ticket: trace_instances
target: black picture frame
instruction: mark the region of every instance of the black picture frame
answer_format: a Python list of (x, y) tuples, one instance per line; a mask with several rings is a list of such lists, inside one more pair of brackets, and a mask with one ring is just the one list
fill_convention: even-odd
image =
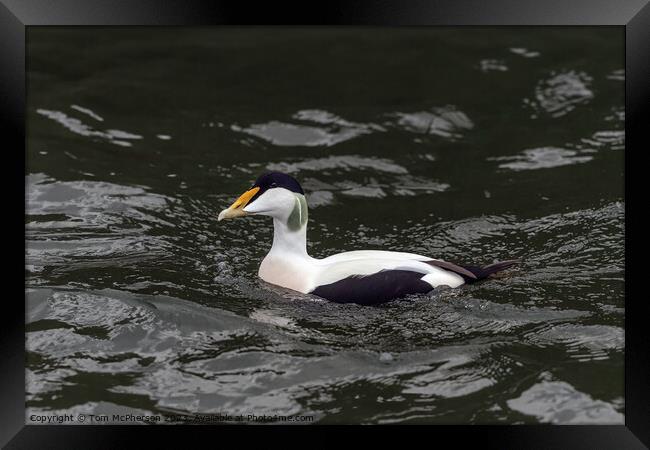
[[(25, 249), (16, 237), (25, 232), (19, 209), (24, 209), (26, 162), (17, 149), (25, 147), (25, 99), (26, 27), (42, 25), (145, 25), (149, 26), (240, 25), (430, 26), (515, 25), (604, 25), (625, 27), (626, 113), (625, 196), (626, 277), (625, 326), (625, 426), (559, 426), (537, 425), (497, 426), (412, 426), (406, 431), (438, 445), (442, 439), (451, 439), (454, 446), (470, 443), (486, 448), (573, 448), (643, 448), (650, 445), (650, 342), (644, 321), (650, 316), (647, 295), (632, 295), (630, 285), (642, 285), (644, 278), (633, 273), (643, 271), (643, 264), (628, 264), (627, 260), (643, 251), (641, 244), (629, 245), (629, 241), (644, 234), (632, 231), (630, 200), (639, 207), (643, 206), (643, 190), (632, 187), (634, 161), (650, 148), (647, 129), (650, 106), (650, 7), (647, 0), (545, 0), (423, 0), (407, 2), (390, 1), (306, 2), (299, 5), (198, 0), (175, 1), (168, 0), (113, 1), (109, 0), (0, 0), (0, 7), (0, 128), (6, 162), (1, 197), (5, 206), (5, 251), (7, 255), (3, 278), (15, 285), (24, 274)], [(25, 336), (24, 305), (17, 299), (25, 293), (23, 284), (22, 294), (5, 296), (0, 332), (1, 360), (0, 444), (9, 448), (113, 448), (127, 446), (136, 435), (152, 446), (155, 441), (164, 442), (164, 448), (187, 444), (189, 439), (177, 437), (189, 431), (187, 426), (162, 427), (25, 425)], [(316, 430), (321, 444), (341, 441), (327, 432), (333, 427), (292, 427), (290, 439), (304, 440), (303, 432)], [(192, 442), (201, 437), (214, 439), (214, 426), (192, 427)], [(288, 441), (287, 427), (252, 427), (255, 431), (270, 432)], [(386, 436), (396, 428), (373, 427), (372, 434)], [(250, 426), (245, 431), (235, 427), (239, 436), (248, 436)], [(232, 428), (220, 427), (219, 433)]]

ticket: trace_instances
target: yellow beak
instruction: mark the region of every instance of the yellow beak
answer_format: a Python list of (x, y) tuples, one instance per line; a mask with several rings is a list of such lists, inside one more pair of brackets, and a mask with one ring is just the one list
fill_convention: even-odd
[(259, 187), (255, 187), (243, 193), (228, 209), (222, 210), (218, 217), (218, 221), (225, 219), (240, 217), (247, 215), (247, 214), (243, 209), (249, 202), (251, 199), (260, 189)]

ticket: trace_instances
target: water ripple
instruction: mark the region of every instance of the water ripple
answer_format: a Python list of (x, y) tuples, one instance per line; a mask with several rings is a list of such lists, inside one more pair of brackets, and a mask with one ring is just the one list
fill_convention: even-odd
[(537, 417), (541, 422), (557, 424), (624, 424), (624, 416), (610, 404), (602, 401), (595, 400), (590, 396), (577, 390), (568, 383), (561, 381), (541, 381), (524, 392), (518, 397), (507, 401), (508, 406), (514, 410), (524, 414)]
[[(143, 136), (116, 129), (107, 129), (103, 131), (97, 130), (90, 126), (85, 124), (79, 119), (69, 116), (63, 112), (59, 111), (42, 109), (37, 109), (36, 112), (41, 115), (53, 120), (60, 124), (70, 131), (79, 135), (89, 137), (95, 137), (100, 138), (110, 143), (124, 147), (132, 147), (130, 140), (138, 140), (143, 138)], [(92, 111), (81, 108), (81, 111), (87, 114), (92, 113)], [(72, 105), (72, 109), (80, 110), (80, 106)], [(92, 117), (97, 120), (102, 119), (95, 115)]]
[(300, 110), (291, 117), (303, 123), (289, 123), (278, 121), (272, 121), (260, 124), (252, 124), (244, 128), (235, 124), (230, 126), (234, 132), (240, 132), (260, 138), (276, 146), (332, 146), (359, 136), (377, 131), (385, 131), (382, 127), (376, 124), (364, 124), (351, 122), (326, 111), (318, 110)]
[(433, 108), (429, 111), (422, 111), (409, 113), (397, 112), (393, 114), (397, 119), (396, 126), (411, 132), (422, 134), (429, 134), (451, 139), (457, 139), (462, 137), (464, 132), (474, 128), (474, 124), (466, 114), (452, 106), (446, 106)]
[[(538, 113), (544, 112), (554, 118), (562, 117), (570, 112), (579, 105), (588, 102), (595, 96), (590, 87), (593, 78), (584, 72), (570, 70), (572, 71), (556, 72), (551, 73), (550, 77), (539, 82), (536, 87), (534, 98), (530, 99), (525, 99), (524, 103)], [(536, 113), (533, 117), (537, 117)]]
[(581, 156), (578, 151), (551, 147), (541, 147), (543, 148), (528, 149), (523, 151), (521, 155), (497, 157), (488, 158), (488, 160), (501, 161), (510, 161), (499, 164), (499, 168), (510, 169), (514, 171), (529, 170), (545, 169), (588, 162), (594, 158), (587, 155)]

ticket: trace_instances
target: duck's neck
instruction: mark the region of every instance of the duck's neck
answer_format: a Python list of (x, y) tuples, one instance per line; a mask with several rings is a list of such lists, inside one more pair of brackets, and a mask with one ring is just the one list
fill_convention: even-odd
[(290, 227), (287, 223), (274, 217), (274, 232), (273, 243), (268, 255), (289, 255), (308, 258), (306, 243), (306, 238), (307, 228), (306, 223), (298, 228), (294, 227)]

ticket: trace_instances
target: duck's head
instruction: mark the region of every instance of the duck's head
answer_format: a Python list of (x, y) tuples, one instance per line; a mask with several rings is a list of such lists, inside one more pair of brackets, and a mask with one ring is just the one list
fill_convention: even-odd
[(298, 181), (289, 175), (278, 172), (269, 172), (259, 176), (250, 189), (240, 195), (230, 207), (222, 211), (218, 216), (218, 220), (240, 217), (248, 215), (268, 215), (286, 224), (291, 229), (299, 229), (307, 223), (307, 205), (303, 191)]

